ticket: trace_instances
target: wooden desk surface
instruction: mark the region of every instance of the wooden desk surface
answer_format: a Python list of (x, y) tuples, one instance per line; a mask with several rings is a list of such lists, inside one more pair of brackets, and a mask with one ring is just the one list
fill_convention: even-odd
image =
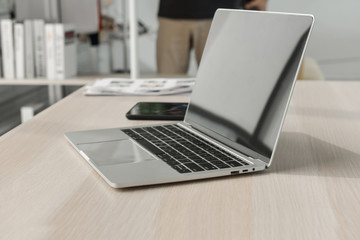
[[(108, 128), (145, 123), (126, 120), (125, 113), (140, 98), (136, 97), (86, 97), (79, 91), (57, 103), (28, 122), (18, 127), (0, 138), (0, 239), (7, 239), (287, 239), (360, 239), (360, 233), (360, 93), (360, 82), (327, 82), (299, 81), (297, 85), (280, 139), (273, 165), (265, 172), (233, 177), (119, 190), (109, 187), (77, 152), (68, 143), (62, 134), (67, 131), (87, 129)], [(187, 95), (166, 97), (147, 97), (140, 100), (153, 101), (187, 101)]]

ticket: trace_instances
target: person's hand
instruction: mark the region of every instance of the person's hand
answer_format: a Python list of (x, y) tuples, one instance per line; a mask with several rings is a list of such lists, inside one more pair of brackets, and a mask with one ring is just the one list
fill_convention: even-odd
[(245, 9), (254, 9), (263, 11), (266, 10), (266, 6), (267, 0), (252, 0), (245, 4)]

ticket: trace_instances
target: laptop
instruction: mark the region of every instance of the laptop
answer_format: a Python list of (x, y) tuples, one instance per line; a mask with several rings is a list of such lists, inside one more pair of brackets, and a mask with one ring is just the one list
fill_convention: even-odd
[(64, 136), (81, 155), (101, 176), (111, 187), (120, 188), (194, 180), (235, 175), (260, 171), (269, 168), (273, 159), (274, 153), (304, 52), (313, 24), (313, 15), (222, 9), (217, 10), (212, 23), (196, 78), (196, 82), (184, 120), (167, 124), (122, 128), (67, 132)]

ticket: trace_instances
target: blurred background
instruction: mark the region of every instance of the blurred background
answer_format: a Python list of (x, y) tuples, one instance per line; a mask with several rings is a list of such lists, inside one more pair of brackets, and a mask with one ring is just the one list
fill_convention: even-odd
[[(130, 68), (129, 39), (129, 0), (0, 0), (0, 18), (9, 18), (19, 21), (26, 19), (42, 18), (49, 22), (56, 22), (71, 23), (75, 25), (77, 34), (77, 75), (105, 76), (109, 74), (119, 74), (118, 76), (128, 76)], [(339, 81), (360, 80), (360, 16), (358, 12), (360, 8), (360, 1), (354, 0), (331, 1), (321, 0), (268, 0), (267, 10), (279, 12), (310, 13), (315, 15), (315, 25), (311, 36), (301, 74), (303, 79), (321, 79), (327, 81), (341, 80)], [(20, 111), (23, 106), (29, 103), (44, 103), (34, 109), (38, 112), (52, 104), (47, 85), (29, 86), (25, 84), (12, 85), (8, 83), (0, 85), (0, 135), (22, 122)], [(137, 0), (136, 5), (138, 32), (138, 57), (140, 76), (156, 75), (156, 44), (158, 24), (157, 12), (158, 13), (159, 0)], [(193, 52), (192, 54), (188, 76), (196, 76), (197, 66)], [(61, 88), (63, 97), (77, 89), (82, 85), (64, 86)]]
[[(315, 60), (326, 80), (360, 80), (360, 30), (358, 26), (360, 19), (358, 12), (360, 8), (360, 1), (352, 0), (335, 1), (317, 0), (305, 0), (301, 1), (291, 0), (268, 0), (267, 10), (282, 12), (310, 13), (315, 15), (315, 24), (306, 55)], [(129, 71), (129, 47), (127, 43), (128, 37), (128, 0), (99, 0), (101, 19), (96, 20), (97, 16), (92, 14), (91, 5), (96, 5), (97, 0), (61, 0), (64, 4), (74, 2), (85, 2), (89, 7), (85, 9), (69, 11), (65, 6), (62, 12), (65, 16), (62, 20), (68, 21), (80, 19), (87, 20), (90, 25), (101, 21), (102, 27), (99, 42), (93, 47), (86, 37), (80, 37), (78, 44), (78, 74), (109, 73), (121, 73)], [(157, 16), (159, 0), (137, 0), (137, 12), (139, 33), (138, 46), (139, 65), (140, 73), (157, 73), (155, 60), (156, 42), (158, 23)], [(44, 2), (52, 0), (0, 0), (0, 13), (2, 18), (7, 17), (14, 9), (16, 4), (23, 6), (17, 7), (18, 15), (26, 15), (22, 8), (29, 10), (29, 6), (44, 5)], [(196, 65), (193, 57), (189, 75), (196, 75)], [(41, 8), (34, 8), (33, 14), (41, 16)], [(17, 19), (23, 19), (25, 16), (16, 16)], [(80, 33), (86, 33), (85, 30), (80, 29)], [(77, 16), (71, 18), (72, 14)], [(87, 9), (90, 14), (86, 14)], [(96, 48), (96, 52), (92, 48)]]

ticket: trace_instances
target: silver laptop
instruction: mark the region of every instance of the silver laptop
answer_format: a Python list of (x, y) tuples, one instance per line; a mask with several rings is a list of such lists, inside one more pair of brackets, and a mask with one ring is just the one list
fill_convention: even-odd
[(64, 134), (68, 141), (112, 187), (117, 188), (193, 180), (234, 175), (262, 171), (270, 166), (274, 153), (303, 55), (313, 24), (313, 15), (219, 9), (216, 13), (211, 27), (197, 75), (195, 87), (183, 122), (162, 125), (69, 132)]

